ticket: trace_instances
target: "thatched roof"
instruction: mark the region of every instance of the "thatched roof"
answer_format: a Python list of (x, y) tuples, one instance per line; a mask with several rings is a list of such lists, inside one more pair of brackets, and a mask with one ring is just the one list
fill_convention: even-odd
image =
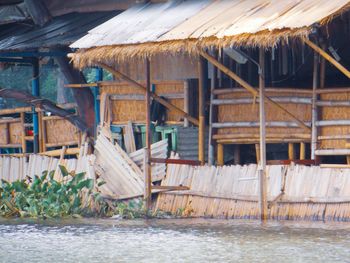
[(206, 47), (245, 46), (259, 46), (266, 47), (273, 46), (282, 40), (287, 40), (293, 37), (306, 37), (310, 34), (312, 27), (315, 23), (326, 24), (333, 18), (350, 8), (350, 0), (218, 0), (214, 1), (206, 0), (195, 0), (181, 1), (177, 0), (159, 4), (145, 4), (137, 5), (92, 30), (84, 37), (74, 43), (70, 47), (79, 49), (73, 56), (73, 60), (78, 67), (90, 65), (97, 61), (113, 61), (142, 56), (151, 56), (158, 53), (169, 53), (186, 52), (195, 53), (200, 48)]

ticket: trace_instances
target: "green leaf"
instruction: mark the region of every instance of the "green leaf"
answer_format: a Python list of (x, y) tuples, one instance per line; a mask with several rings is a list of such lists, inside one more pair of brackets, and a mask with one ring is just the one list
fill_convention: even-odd
[(63, 177), (65, 177), (69, 175), (69, 173), (65, 166), (59, 165), (59, 167)]
[(71, 182), (72, 182), (72, 185), (76, 185), (77, 184), (83, 180), (85, 176), (85, 173), (83, 172), (81, 173), (79, 173), (74, 176)]
[(75, 189), (80, 190), (84, 188), (86, 188), (90, 190), (92, 190), (94, 185), (94, 181), (91, 179), (87, 179), (85, 180), (80, 182), (76, 185)]
[(104, 181), (100, 181), (102, 182), (98, 182), (97, 186), (99, 187), (107, 183)]

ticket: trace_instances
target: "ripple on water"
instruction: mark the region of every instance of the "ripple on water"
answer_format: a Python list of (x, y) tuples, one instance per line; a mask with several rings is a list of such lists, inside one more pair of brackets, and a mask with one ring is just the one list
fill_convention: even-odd
[(273, 222), (266, 225), (251, 221), (185, 220), (153, 220), (145, 221), (141, 220), (129, 221), (100, 220), (46, 221), (42, 222), (14, 220), (10, 221), (0, 221), (0, 262), (84, 262), (88, 263), (99, 262), (242, 262), (349, 262), (350, 248), (350, 224), (319, 224), (293, 223), (287, 222), (281, 223)]

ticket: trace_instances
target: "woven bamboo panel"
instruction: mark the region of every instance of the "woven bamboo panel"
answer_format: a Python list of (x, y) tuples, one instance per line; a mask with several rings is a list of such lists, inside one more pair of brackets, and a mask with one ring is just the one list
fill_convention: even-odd
[[(117, 101), (112, 101), (111, 110), (112, 108), (112, 122), (117, 123), (121, 123), (129, 121), (140, 123), (145, 123), (145, 115), (146, 109), (145, 102), (141, 100), (119, 100)], [(142, 95), (145, 93), (141, 90), (124, 83), (114, 83), (111, 85), (102, 85), (100, 91), (102, 93), (124, 95), (133, 95), (138, 94)], [(183, 93), (183, 85), (184, 85), (182, 81), (170, 81), (168, 82), (157, 82), (155, 88), (155, 93), (160, 95), (169, 94), (174, 94)], [(177, 122), (181, 121), (182, 117), (178, 114), (172, 112), (167, 110), (167, 117), (166, 121)], [(167, 100), (182, 110), (184, 107), (184, 103), (183, 99), (171, 99)]]
[[(0, 143), (1, 145), (10, 144), (21, 144), (22, 132), (22, 125), (20, 121), (18, 122), (14, 122), (10, 123), (6, 125), (6, 124), (0, 124)], [(8, 132), (9, 137), (9, 141), (7, 142), (6, 140), (7, 134)], [(7, 131), (7, 126), (8, 125), (8, 129)]]
[[(166, 178), (162, 181), (162, 185), (181, 185), (188, 186), (191, 190), (165, 193), (159, 195), (155, 209), (173, 213), (181, 213), (181, 216), (227, 218), (259, 218), (258, 198), (259, 194), (258, 174), (257, 165), (216, 167), (212, 166), (195, 167), (184, 165), (169, 165)], [(308, 220), (339, 220), (346, 221), (350, 220), (350, 169), (336, 169), (302, 166), (267, 166), (268, 180), (268, 202), (275, 200), (281, 193), (281, 189), (285, 189), (283, 195), (269, 211), (270, 218), (281, 219)]]
[(52, 144), (56, 144), (65, 145), (69, 142), (69, 143), (74, 141), (79, 142), (80, 134), (78, 129), (72, 124), (68, 121), (64, 119), (54, 119), (52, 120), (47, 120), (45, 121), (46, 131), (46, 143)]
[[(350, 119), (350, 107), (322, 107), (321, 114), (322, 120), (346, 120)], [(342, 135), (350, 135), (350, 126), (334, 126), (332, 127), (322, 127), (318, 130), (321, 136)], [(321, 149), (341, 149), (345, 148), (346, 140), (322, 140), (319, 145)], [(349, 101), (350, 97), (350, 93), (335, 93), (331, 94), (321, 94), (321, 100), (345, 101)]]
[[(218, 122), (259, 122), (259, 103), (253, 104), (231, 105), (222, 105), (218, 106)], [(305, 104), (280, 103), (283, 107), (293, 114), (299, 119), (303, 121), (310, 122), (311, 120), (311, 105)], [(265, 103), (266, 118), (266, 122), (277, 121), (293, 122), (294, 120), (284, 112), (272, 105)], [(218, 130), (218, 134), (247, 134), (247, 139), (251, 135), (259, 136), (259, 128), (223, 128)], [(271, 133), (276, 134), (307, 134), (303, 128), (266, 128), (267, 138)], [(237, 92), (218, 96), (218, 99), (229, 99), (252, 98), (250, 94), (246, 92)], [(312, 95), (293, 93), (283, 93), (269, 92), (265, 95), (272, 97), (309, 97)]]

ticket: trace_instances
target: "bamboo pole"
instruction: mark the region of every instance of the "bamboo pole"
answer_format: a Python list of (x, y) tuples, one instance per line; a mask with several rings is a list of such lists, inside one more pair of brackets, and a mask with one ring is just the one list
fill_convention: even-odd
[[(212, 124), (214, 128), (235, 128), (246, 127), (248, 128), (259, 127), (259, 122), (255, 122), (254, 121), (250, 122), (230, 122), (218, 123), (214, 123)], [(266, 126), (269, 127), (292, 128), (299, 128), (298, 124), (294, 122), (276, 121), (272, 121), (270, 122), (266, 122)], [(305, 124), (307, 125), (311, 124), (306, 122)]]
[(202, 57), (200, 57), (199, 60), (198, 68), (199, 74), (199, 94), (198, 92), (199, 100), (198, 106), (199, 108), (199, 115), (198, 146), (198, 159), (201, 163), (203, 166), (205, 162), (205, 93), (207, 89), (208, 75), (208, 62)]
[[(285, 88), (281, 89), (273, 88), (265, 88), (265, 93), (275, 93), (277, 92), (281, 94), (291, 93), (294, 94), (299, 94), (312, 95), (312, 91), (298, 88)], [(229, 89), (216, 89), (214, 92), (215, 95), (221, 95), (239, 93), (244, 93), (249, 92), (244, 88), (237, 88), (233, 89), (231, 88)], [(346, 91), (347, 89), (350, 93), (350, 88), (346, 88)], [(334, 89), (330, 90), (331, 91)]]
[(151, 111), (150, 107), (151, 99), (151, 82), (150, 77), (151, 79), (150, 67), (150, 63), (149, 59), (146, 59), (146, 101), (145, 99), (146, 107), (146, 136), (145, 159), (145, 170), (144, 168), (145, 176), (145, 193), (144, 197), (146, 204), (146, 211), (147, 215), (151, 210), (151, 208), (152, 202), (151, 197), (152, 185), (151, 187), (152, 182), (151, 167), (151, 144), (152, 144), (151, 140), (152, 136), (151, 131)]
[[(242, 79), (229, 69), (215, 59), (215, 58), (203, 51), (200, 51), (200, 55), (208, 60), (208, 61), (214, 65), (224, 73), (233, 79), (240, 85), (247, 90), (252, 93), (252, 95), (256, 97), (259, 96), (259, 92), (253, 87), (245, 81)], [(310, 132), (310, 128), (306, 125), (293, 114), (287, 110), (279, 104), (270, 99), (269, 97), (264, 94), (264, 99), (265, 97), (266, 102), (276, 107), (281, 110), (297, 122), (300, 126)]]
[[(236, 105), (251, 104), (258, 101), (257, 98), (254, 102), (254, 99), (250, 98), (240, 98), (238, 99), (214, 99), (212, 103), (214, 105)], [(312, 104), (312, 100), (311, 98), (291, 97), (271, 97), (269, 98), (275, 102), (281, 103), (298, 104)]]
[[(186, 118), (192, 123), (197, 126), (199, 125), (199, 121), (193, 117), (186, 113), (184, 111), (165, 100), (156, 94), (150, 91), (150, 95), (153, 99), (161, 104), (170, 110), (176, 112)], [(122, 79), (128, 83), (129, 84), (136, 87), (137, 88), (144, 91), (146, 90), (146, 87), (133, 80), (124, 74), (107, 65), (101, 63), (97, 63), (97, 66), (101, 67), (110, 72), (117, 78)]]
[(264, 91), (265, 85), (265, 54), (264, 49), (260, 48), (259, 51), (259, 62), (260, 66), (259, 83), (259, 106), (260, 128), (260, 167), (259, 171), (260, 191), (260, 199), (259, 197), (260, 205), (260, 210), (261, 220), (263, 221), (267, 220), (268, 214), (267, 191), (267, 186), (266, 163), (266, 139), (265, 102), (265, 95)]
[(350, 71), (349, 71), (337, 61), (321, 48), (319, 47), (308, 39), (304, 39), (304, 42), (310, 47), (317, 53), (322, 56), (322, 57), (328, 61), (344, 74), (346, 76), (349, 78), (350, 78)]
[(318, 81), (319, 69), (318, 60), (319, 56), (315, 51), (314, 55), (313, 66), (313, 85), (312, 106), (312, 124), (311, 149), (311, 159), (315, 161), (316, 154), (315, 156), (315, 152), (317, 149), (317, 128), (316, 123), (318, 118), (317, 115), (317, 104), (316, 106), (317, 99), (317, 95), (316, 91), (318, 86)]

